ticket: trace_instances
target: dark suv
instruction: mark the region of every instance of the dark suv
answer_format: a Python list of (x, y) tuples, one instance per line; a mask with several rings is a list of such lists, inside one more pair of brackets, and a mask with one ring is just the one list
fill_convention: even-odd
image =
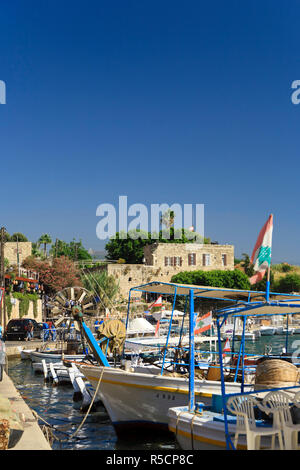
[(33, 319), (13, 319), (8, 322), (6, 330), (4, 336), (4, 340), (24, 340), (27, 335), (27, 330), (29, 322), (31, 321), (33, 325), (33, 338), (42, 338), (42, 327)]

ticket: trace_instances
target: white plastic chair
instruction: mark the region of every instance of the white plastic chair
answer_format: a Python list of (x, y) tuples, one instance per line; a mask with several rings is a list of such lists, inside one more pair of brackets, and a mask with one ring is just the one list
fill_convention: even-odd
[(272, 427), (265, 428), (256, 426), (256, 422), (254, 412), (254, 407), (259, 405), (258, 401), (251, 395), (240, 395), (242, 396), (230, 397), (227, 402), (227, 409), (237, 417), (235, 437), (234, 438), (234, 445), (236, 449), (237, 447), (239, 435), (246, 435), (247, 445), (247, 450), (255, 450), (260, 449), (261, 436), (272, 436), (271, 443), (271, 448), (275, 449), (275, 437), (278, 436), (280, 449), (283, 449), (282, 435), (279, 427), (278, 427), (273, 423)]
[[(263, 407), (265, 412), (269, 414), (272, 413), (273, 415), (273, 423), (282, 430), (284, 438), (284, 446), (286, 450), (294, 450), (298, 448), (298, 432), (300, 432), (300, 424), (293, 424), (291, 413), (290, 409), (291, 403), (297, 401), (296, 394), (293, 400), (286, 392), (280, 391), (272, 391), (267, 394), (264, 398), (262, 402)], [(299, 402), (299, 408), (300, 406), (300, 400)]]

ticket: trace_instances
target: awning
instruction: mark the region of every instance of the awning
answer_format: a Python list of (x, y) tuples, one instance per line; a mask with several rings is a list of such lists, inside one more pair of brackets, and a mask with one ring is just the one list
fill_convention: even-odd
[[(185, 295), (185, 296), (189, 295), (190, 290), (193, 289), (195, 298), (222, 300), (233, 301), (235, 302), (239, 300), (247, 302), (252, 301), (263, 301), (265, 298), (265, 292), (259, 291), (229, 289), (214, 287), (190, 285), (182, 285), (174, 283), (152, 282), (150, 283), (131, 288), (130, 291), (136, 291), (159, 294), (162, 295), (174, 295), (176, 290), (178, 296)], [(300, 295), (275, 293), (270, 292), (270, 300), (290, 300), (299, 299), (300, 303)]]
[(216, 313), (220, 316), (225, 316), (223, 315), (228, 314), (232, 317), (241, 316), (258, 316), (273, 315), (300, 314), (300, 299), (294, 306), (292, 302), (290, 303), (282, 303), (276, 302), (252, 304), (254, 305), (249, 304), (240, 306), (217, 311)]

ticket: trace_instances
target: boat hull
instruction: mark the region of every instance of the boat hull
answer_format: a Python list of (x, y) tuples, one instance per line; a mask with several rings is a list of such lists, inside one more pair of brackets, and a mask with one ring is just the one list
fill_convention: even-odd
[(40, 362), (44, 359), (47, 363), (53, 363), (60, 362), (63, 360), (71, 360), (69, 361), (83, 360), (85, 356), (86, 355), (75, 355), (63, 354), (65, 355), (60, 354), (41, 352), (36, 351), (32, 351), (30, 354), (30, 359), (34, 362)]
[[(125, 433), (135, 432), (139, 429), (168, 431), (168, 411), (170, 407), (183, 406), (188, 403), (189, 383), (186, 378), (127, 372), (123, 370), (97, 366), (80, 365), (79, 368), (95, 390), (103, 369), (103, 374), (98, 394), (108, 413), (118, 435), (122, 437)], [(216, 381), (195, 380), (195, 396), (206, 404), (211, 404), (213, 394), (221, 395), (221, 383)], [(229, 383), (226, 388), (228, 393), (240, 393), (240, 383)]]
[(271, 336), (275, 334), (276, 329), (274, 328), (268, 328), (264, 329), (260, 329), (260, 332), (261, 336)]
[[(169, 419), (169, 430), (175, 434), (177, 442), (183, 450), (226, 450), (226, 442), (224, 420), (224, 416), (217, 413), (205, 412), (201, 415), (189, 412), (186, 407), (170, 408), (168, 415)], [(247, 450), (247, 444), (245, 435), (240, 435), (237, 447), (240, 450)], [(261, 449), (267, 449), (271, 447), (271, 441), (270, 437), (263, 436), (261, 439)], [(235, 424), (228, 423), (228, 431), (232, 439), (235, 433)]]

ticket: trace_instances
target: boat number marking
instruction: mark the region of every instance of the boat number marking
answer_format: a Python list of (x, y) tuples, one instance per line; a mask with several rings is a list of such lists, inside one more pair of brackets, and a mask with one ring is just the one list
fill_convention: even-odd
[(159, 399), (160, 398), (170, 400), (175, 400), (175, 395), (162, 393), (156, 393), (155, 397)]

